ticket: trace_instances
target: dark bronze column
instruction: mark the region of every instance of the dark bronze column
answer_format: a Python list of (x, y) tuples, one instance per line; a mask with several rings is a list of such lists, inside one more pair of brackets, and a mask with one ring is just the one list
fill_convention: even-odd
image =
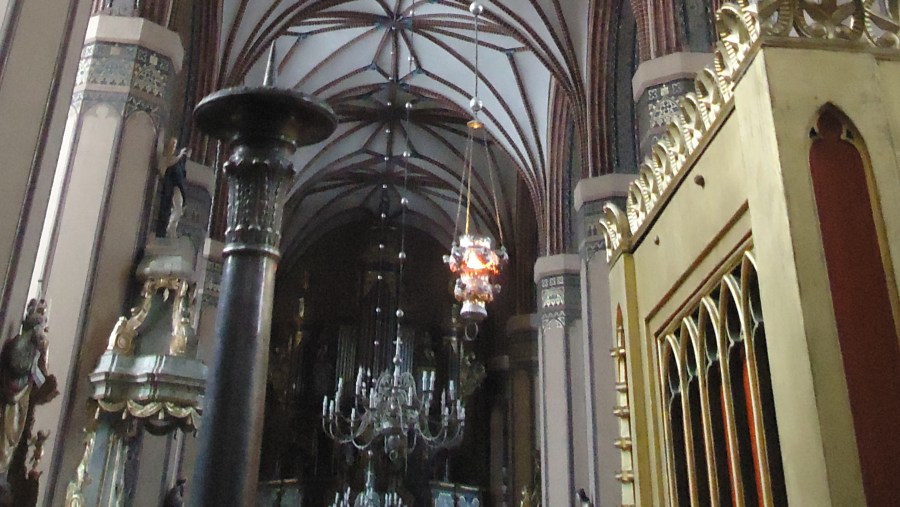
[(200, 431), (200, 452), (188, 503), (197, 506), (255, 506), (263, 418), (275, 269), (278, 263), (284, 193), (289, 188), (294, 171), (290, 158), (298, 147), (319, 142), (331, 135), (337, 124), (334, 114), (324, 103), (295, 91), (264, 86), (252, 88), (240, 87), (220, 91), (204, 98), (195, 110), (195, 120), (202, 131), (229, 144), (229, 156), (223, 167), (229, 188), (223, 272), (218, 307), (213, 360), (207, 384), (205, 410)]

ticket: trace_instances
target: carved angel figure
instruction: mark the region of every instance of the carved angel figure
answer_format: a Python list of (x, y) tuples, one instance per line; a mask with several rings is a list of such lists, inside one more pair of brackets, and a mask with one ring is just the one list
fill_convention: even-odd
[(187, 148), (177, 149), (177, 139), (171, 138), (167, 144), (162, 159), (160, 170), (162, 176), (161, 197), (156, 233), (158, 237), (176, 238), (178, 222), (182, 216), (185, 201), (186, 161), (191, 155), (191, 150)]
[(25, 428), (29, 404), (40, 405), (48, 402), (58, 395), (56, 378), (47, 372), (47, 354), (48, 350), (47, 305), (46, 301), (33, 299), (28, 304), (19, 333), (5, 342), (0, 350), (0, 471), (4, 476), (9, 468), (13, 453), (21, 438)]

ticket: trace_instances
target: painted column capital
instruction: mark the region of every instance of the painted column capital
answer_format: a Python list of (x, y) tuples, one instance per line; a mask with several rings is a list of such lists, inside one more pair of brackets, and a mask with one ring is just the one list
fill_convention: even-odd
[(637, 175), (614, 173), (580, 180), (574, 189), (574, 210), (576, 218), (576, 236), (578, 248), (581, 258), (588, 262), (592, 259), (595, 254), (606, 248), (602, 233), (599, 228), (599, 221), (604, 214), (603, 209), (606, 203), (613, 203), (624, 209), (629, 185)]
[(581, 261), (580, 256), (573, 254), (562, 254), (550, 256), (540, 257), (535, 264), (534, 275), (539, 297), (539, 312), (542, 332), (550, 329), (565, 328), (568, 323), (581, 318)]
[(77, 109), (93, 103), (106, 103), (114, 105), (126, 116), (131, 112), (144, 111), (159, 120), (166, 117), (174, 86), (173, 77), (180, 72), (185, 51), (176, 33), (143, 19), (100, 15), (90, 19), (78, 67), (72, 101)]
[(694, 78), (703, 68), (712, 63), (712, 53), (677, 52), (642, 62), (638, 68), (632, 80), (633, 97), (635, 101), (638, 127), (639, 152), (643, 155), (647, 154), (673, 118), (680, 110), (678, 103), (681, 97), (695, 89)]

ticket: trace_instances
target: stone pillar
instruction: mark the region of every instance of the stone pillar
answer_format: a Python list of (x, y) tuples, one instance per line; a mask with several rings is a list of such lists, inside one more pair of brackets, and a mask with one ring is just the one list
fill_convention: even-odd
[[(221, 241), (206, 238), (198, 262), (198, 282), (196, 322), (195, 326), (198, 344), (197, 358), (208, 364), (213, 354), (213, 347), (215, 343), (215, 327), (219, 297), (219, 288), (221, 280), (223, 265), (222, 252), (224, 245)], [(198, 459), (199, 441), (195, 435), (185, 434), (181, 441), (180, 454), (177, 463), (178, 476), (188, 479), (185, 488), (185, 496), (189, 497), (193, 484), (191, 477)]]
[(679, 110), (677, 101), (687, 93), (694, 91), (694, 76), (705, 66), (712, 63), (712, 55), (708, 53), (677, 52), (642, 62), (635, 73), (632, 82), (632, 88), (636, 105), (635, 112), (637, 118), (639, 149), (640, 156), (646, 156), (669, 122)]
[(493, 358), (487, 365), (488, 373), (491, 378), (489, 427), (490, 435), (490, 460), (489, 464), (490, 476), (489, 494), (492, 499), (492, 504), (501, 507), (511, 505), (509, 493), (509, 448), (511, 444), (509, 422), (510, 418), (509, 409), (509, 358), (505, 354)]
[(54, 172), (63, 138), (74, 76), (78, 67), (78, 58), (91, 4), (82, 0), (6, 0), (0, 3), (0, 119), (0, 152), (3, 158), (3, 183), (0, 187), (0, 326), (5, 340), (10, 329), (17, 329), (28, 296), (30, 279), (41, 234), (42, 220), (46, 211)]
[(37, 414), (36, 429), (58, 428), (47, 443), (48, 467), (44, 472), (47, 505), (57, 505), (63, 502), (66, 486), (83, 454), (81, 431), (92, 421), (84, 403), (90, 392), (88, 377), (106, 347), (110, 330), (131, 301), (129, 293), (134, 263), (145, 243), (158, 172), (156, 164), (161, 125), (165, 124), (173, 76), (180, 70), (183, 51), (178, 35), (143, 19), (100, 16), (91, 18), (85, 39), (66, 132), (68, 144), (60, 160), (41, 243), (41, 256), (33, 278), (43, 280), (44, 291), (51, 304), (54, 325), (50, 367), (60, 379), (60, 396)]
[(539, 480), (536, 476), (535, 460), (539, 454), (539, 442), (536, 431), (539, 422), (536, 395), (536, 390), (538, 375), (538, 335), (537, 316), (533, 314), (512, 316), (507, 322), (506, 330), (509, 347), (509, 435), (511, 443), (508, 476), (510, 505), (518, 505), (522, 498), (523, 489), (527, 489), (530, 495), (540, 486)]
[(578, 226), (577, 230), (581, 260), (582, 304), (584, 333), (583, 380), (587, 409), (586, 438), (591, 457), (588, 465), (591, 482), (584, 488), (596, 506), (617, 505), (622, 503), (621, 489), (616, 479), (620, 460), (619, 451), (613, 445), (619, 437), (619, 422), (614, 412), (617, 405), (616, 392), (615, 362), (611, 354), (615, 341), (611, 331), (613, 327), (610, 315), (610, 292), (607, 263), (603, 251), (605, 247), (597, 224), (606, 203), (611, 201), (623, 208), (629, 185), (634, 176), (625, 174), (609, 174), (579, 181), (574, 192), (574, 205)]
[(582, 338), (580, 260), (577, 255), (564, 254), (538, 258), (533, 272), (539, 293), (539, 312), (541, 325), (539, 336), (539, 377), (541, 405), (541, 456), (543, 505), (552, 506), (573, 505), (576, 491), (580, 488), (588, 489), (591, 481), (588, 476), (589, 451), (585, 436), (586, 410), (584, 386), (584, 351)]

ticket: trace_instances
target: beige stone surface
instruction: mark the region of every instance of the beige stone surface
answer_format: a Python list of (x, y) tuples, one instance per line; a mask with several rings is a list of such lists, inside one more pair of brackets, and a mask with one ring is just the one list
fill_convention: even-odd
[[(21, 8), (17, 17), (8, 19), (11, 41), (6, 49), (8, 57), (0, 73), (0, 152), (4, 156), (1, 165), (4, 181), (0, 188), (0, 243), (1, 286), (9, 295), (8, 312), (0, 327), (5, 330), (18, 321), (24, 308), (60, 145), (72, 88), (71, 80), (56, 77), (74, 76), (90, 6), (85, 2), (61, 0), (28, 0), (20, 2)], [(67, 30), (67, 21), (71, 21), (71, 31)], [(5, 15), (8, 2), (1, 11)]]
[(672, 494), (666, 478), (660, 391), (654, 337), (711, 287), (742, 249), (752, 245), (757, 260), (763, 311), (765, 315), (771, 373), (788, 497), (792, 505), (861, 505), (865, 503), (843, 368), (808, 165), (809, 133), (822, 106), (833, 103), (853, 121), (869, 152), (872, 182), (883, 219), (880, 232), (887, 247), (889, 271), (896, 272), (900, 254), (900, 90), (892, 84), (900, 80), (900, 62), (860, 50), (839, 51), (810, 48), (766, 46), (753, 58), (735, 90), (733, 109), (717, 131), (708, 134), (708, 144), (693, 164), (686, 165), (676, 187), (664, 195), (654, 221), (641, 230), (630, 253), (625, 251), (610, 268), (611, 312), (623, 308), (629, 360), (629, 388), (635, 444), (638, 505), (664, 503)]

